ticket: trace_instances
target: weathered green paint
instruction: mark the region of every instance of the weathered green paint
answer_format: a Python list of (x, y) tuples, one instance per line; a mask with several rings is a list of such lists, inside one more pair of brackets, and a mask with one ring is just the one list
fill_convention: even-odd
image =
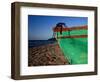
[[(57, 39), (60, 47), (63, 52), (65, 57), (68, 59), (71, 64), (87, 64), (88, 62), (88, 38), (60, 38), (62, 39)], [(85, 35), (83, 34), (87, 35), (87, 30), (81, 29), (83, 30), (74, 30), (70, 32), (70, 35)], [(62, 35), (58, 32), (58, 38), (60, 36), (68, 36), (68, 31), (64, 32), (63, 31)], [(57, 36), (57, 33), (56, 34)]]

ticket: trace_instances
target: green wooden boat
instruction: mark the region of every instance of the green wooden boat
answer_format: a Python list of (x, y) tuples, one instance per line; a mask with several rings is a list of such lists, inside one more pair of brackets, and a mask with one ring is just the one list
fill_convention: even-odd
[(88, 40), (87, 36), (88, 32), (87, 29), (87, 25), (84, 26), (70, 27), (71, 28), (65, 27), (58, 25), (58, 27), (56, 27), (53, 29), (54, 33), (54, 37), (55, 37), (61, 49), (64, 54), (65, 58), (69, 61), (70, 64), (87, 64), (88, 62)]

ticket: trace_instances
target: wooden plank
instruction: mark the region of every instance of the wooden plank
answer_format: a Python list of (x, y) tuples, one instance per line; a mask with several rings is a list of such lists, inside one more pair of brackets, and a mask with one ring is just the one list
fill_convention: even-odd
[(76, 35), (72, 36), (63, 36), (57, 37), (57, 39), (66, 38), (87, 38), (89, 36), (87, 35)]
[(81, 26), (73, 27), (69, 27), (63, 28), (59, 27), (53, 28), (54, 33), (55, 32), (66, 31), (79, 30), (83, 30), (81, 29), (87, 30), (87, 25), (85, 26)]

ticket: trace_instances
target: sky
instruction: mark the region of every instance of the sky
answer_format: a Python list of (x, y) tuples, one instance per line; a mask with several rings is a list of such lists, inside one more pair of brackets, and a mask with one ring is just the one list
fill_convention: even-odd
[(52, 37), (53, 33), (53, 30), (52, 30), (56, 25), (57, 23), (61, 22), (65, 23), (67, 27), (80, 26), (89, 24), (88, 23), (88, 18), (86, 17), (72, 17), (64, 16), (66, 17), (62, 16), (49, 16), (35, 15), (28, 15), (28, 40), (46, 40)]

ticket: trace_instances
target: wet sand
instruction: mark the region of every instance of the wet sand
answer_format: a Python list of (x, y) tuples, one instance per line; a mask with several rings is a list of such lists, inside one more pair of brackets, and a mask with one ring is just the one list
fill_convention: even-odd
[(50, 44), (37, 47), (29, 48), (28, 55), (28, 66), (39, 66), (54, 65), (64, 65), (69, 64), (67, 58), (66, 60), (58, 44), (56, 43), (53, 44)]

